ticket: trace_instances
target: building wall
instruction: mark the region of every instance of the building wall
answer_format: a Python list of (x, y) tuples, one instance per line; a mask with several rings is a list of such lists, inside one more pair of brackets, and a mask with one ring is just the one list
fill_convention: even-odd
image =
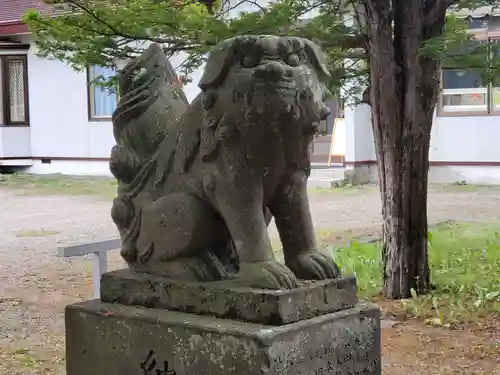
[[(447, 183), (464, 182), (470, 184), (500, 184), (500, 148), (498, 144), (500, 137), (500, 116), (471, 116), (469, 117), (435, 117), (433, 125), (429, 155), (430, 162), (429, 181), (436, 183)], [(361, 183), (377, 181), (376, 159), (369, 106), (361, 105), (355, 108), (346, 108), (346, 164), (348, 171), (347, 176), (355, 182)]]
[(500, 116), (478, 116), (476, 117), (436, 117), (434, 121), (432, 133), (430, 155), (430, 160), (444, 162), (491, 162), (500, 161), (500, 147), (498, 147), (500, 136)]
[[(10, 50), (1, 52), (3, 54), (27, 54), (29, 121), (29, 126), (0, 126), (0, 166), (28, 166), (27, 171), (33, 173), (101, 174), (109, 174), (108, 160), (111, 148), (114, 144), (111, 121), (89, 121), (88, 110), (87, 72), (78, 72), (60, 61), (43, 58), (36, 55), (36, 47), (32, 44), (29, 51)], [(29, 34), (13, 36), (18, 42), (31, 43)]]
[(30, 166), (32, 163), (31, 159), (25, 157), (31, 153), (31, 136), (29, 127), (10, 127), (0, 126), (0, 166), (7, 167), (13, 166), (17, 167), (22, 166)]
[(429, 178), (434, 182), (465, 182), (471, 184), (500, 184), (500, 147), (498, 146), (500, 137), (500, 116), (479, 116), (475, 117), (436, 117), (433, 126), (429, 158), (432, 165)]
[[(87, 80), (86, 73), (73, 70), (70, 66), (56, 60), (51, 60), (36, 56), (33, 46), (28, 55), (28, 76), (31, 142), (31, 153), (35, 163), (29, 171), (35, 173), (52, 173), (56, 172), (82, 174), (90, 173), (94, 168), (86, 168), (81, 162), (103, 164), (108, 164), (104, 159), (108, 158), (114, 142), (112, 131), (112, 125), (110, 121), (89, 121), (88, 115)], [(49, 165), (46, 160), (52, 160)], [(40, 163), (43, 158), (45, 163)]]
[[(0, 124), (0, 166), (21, 165), (29, 165), (31, 161), (26, 159), (26, 157), (31, 155), (31, 135), (29, 127), (23, 126), (3, 126), (1, 121)], [(0, 56), (11, 55), (26, 55), (26, 50), (19, 49), (0, 50)], [(1, 89), (3, 89), (3, 72), (1, 72), (0, 81), (1, 85)], [(0, 114), (0, 121), (4, 118), (5, 113)], [(0, 96), (3, 101), (5, 94), (3, 91)], [(4, 107), (0, 107), (0, 112), (4, 111)], [(23, 158), (20, 160), (15, 160), (15, 158)], [(0, 102), (0, 106), (4, 104)]]

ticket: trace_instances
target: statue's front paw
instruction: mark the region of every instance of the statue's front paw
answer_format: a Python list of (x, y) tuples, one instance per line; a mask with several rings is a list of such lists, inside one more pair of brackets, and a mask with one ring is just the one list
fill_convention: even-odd
[(265, 289), (291, 289), (297, 287), (298, 285), (296, 277), (290, 269), (284, 265), (274, 260), (272, 261), (258, 262), (254, 263), (246, 262), (240, 264), (240, 268), (237, 277), (239, 283), (246, 286)]
[(129, 242), (131, 241), (127, 241), (122, 244), (122, 247), (120, 253), (124, 260), (128, 263), (135, 263), (137, 259), (137, 250), (133, 243)]
[(287, 261), (287, 265), (294, 273), (298, 278), (306, 280), (318, 280), (339, 278), (342, 275), (339, 268), (332, 258), (318, 251), (310, 251), (308, 252), (300, 253), (295, 259)]

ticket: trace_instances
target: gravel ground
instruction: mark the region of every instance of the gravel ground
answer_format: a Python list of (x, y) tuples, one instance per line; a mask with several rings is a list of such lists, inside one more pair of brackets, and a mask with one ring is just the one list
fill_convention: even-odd
[[(0, 375), (63, 374), (64, 332), (63, 308), (67, 304), (91, 297), (90, 264), (89, 258), (62, 259), (55, 256), (55, 248), (61, 244), (99, 240), (116, 236), (117, 232), (110, 218), (110, 202), (83, 196), (78, 197), (22, 194), (18, 191), (9, 189), (0, 189), (0, 235), (3, 239), (0, 243)], [(313, 216), (319, 235), (330, 239), (374, 235), (380, 227), (380, 198), (375, 187), (360, 189), (347, 189), (343, 192), (316, 191), (311, 194), (311, 203)], [(480, 219), (497, 218), (500, 211), (500, 189), (479, 188), (433, 187), (429, 195), (429, 214), (430, 222), (448, 219)], [(115, 251), (110, 258), (111, 269), (118, 268), (123, 264)], [(270, 231), (275, 239), (276, 233), (274, 226)]]

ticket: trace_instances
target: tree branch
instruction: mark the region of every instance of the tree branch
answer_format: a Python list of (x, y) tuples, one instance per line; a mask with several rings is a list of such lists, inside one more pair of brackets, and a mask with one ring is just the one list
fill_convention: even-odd
[(434, 24), (439, 21), (444, 11), (445, 13), (447, 9), (452, 6), (458, 4), (461, 0), (435, 0), (433, 1), (428, 1), (424, 8), (425, 25), (430, 28), (433, 28)]
[[(183, 43), (182, 41), (173, 39), (164, 38), (152, 37), (145, 35), (131, 35), (122, 32), (112, 25), (96, 15), (93, 11), (81, 4), (81, 2), (77, 0), (67, 0), (67, 2), (71, 4), (90, 16), (92, 18), (99, 23), (100, 23), (109, 29), (115, 36), (119, 36), (131, 40), (146, 40), (157, 43), (162, 44), (170, 44), (176, 46), (178, 46)], [(98, 32), (105, 36), (107, 34), (103, 32)], [(77, 25), (80, 27), (82, 25)], [(110, 36), (109, 34), (106, 36)]]

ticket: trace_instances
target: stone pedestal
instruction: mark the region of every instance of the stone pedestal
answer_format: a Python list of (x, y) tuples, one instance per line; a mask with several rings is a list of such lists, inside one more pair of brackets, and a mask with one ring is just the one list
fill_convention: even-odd
[(183, 284), (145, 275), (137, 275), (127, 271), (118, 271), (103, 276), (101, 299), (67, 306), (66, 314), (67, 375), (173, 375), (227, 375), (231, 374), (260, 375), (280, 375), (381, 374), (380, 353), (380, 319), (378, 307), (356, 302), (355, 279), (332, 280), (310, 283), (291, 291), (272, 291), (233, 287), (227, 283)]

